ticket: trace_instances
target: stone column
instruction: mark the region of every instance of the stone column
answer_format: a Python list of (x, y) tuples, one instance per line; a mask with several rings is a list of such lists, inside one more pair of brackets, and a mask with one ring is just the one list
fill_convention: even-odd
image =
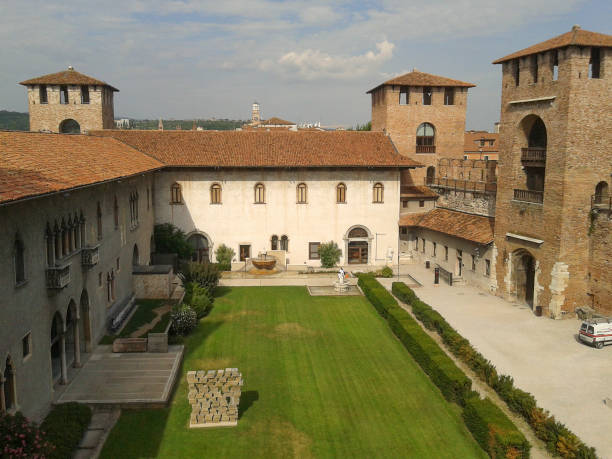
[(49, 259), (48, 262), (50, 267), (54, 266), (55, 264), (55, 238), (53, 234), (49, 233), (47, 237), (50, 245), (49, 246), (49, 251), (48, 255)]
[(84, 219), (81, 219), (80, 224), (80, 235), (81, 247), (87, 246), (86, 245), (85, 227), (85, 223)]
[(80, 342), (79, 329), (80, 322), (80, 318), (75, 321), (74, 326), (74, 343), (75, 349), (74, 351), (75, 355), (75, 359), (72, 367), (79, 368), (81, 367)]
[(4, 380), (1, 376), (0, 379), (0, 413), (5, 413), (6, 411), (6, 405), (4, 389)]
[(65, 337), (65, 333), (63, 330), (60, 336), (61, 367), (61, 378), (60, 383), (64, 385), (68, 383), (67, 372), (66, 349)]

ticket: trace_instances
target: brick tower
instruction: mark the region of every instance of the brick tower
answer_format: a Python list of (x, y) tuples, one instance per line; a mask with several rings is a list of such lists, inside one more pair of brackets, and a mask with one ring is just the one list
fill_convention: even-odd
[(91, 130), (110, 129), (114, 128), (114, 116), (113, 93), (119, 90), (104, 82), (80, 73), (69, 66), (68, 70), (23, 81), (19, 84), (26, 86), (28, 90), (28, 96), (30, 127), (30, 131), (46, 131), (68, 133), (79, 133)]
[[(464, 138), (468, 88), (476, 86), (472, 84), (414, 70), (409, 73), (389, 80), (368, 91), (372, 101), (372, 131), (384, 131), (389, 134), (400, 153), (429, 167), (429, 173), (435, 175), (435, 168), (439, 157), (464, 158)], [(409, 185), (423, 185), (426, 172), (424, 168), (411, 171), (410, 175), (403, 177), (403, 182)]]
[[(595, 248), (595, 260), (588, 254), (594, 250), (590, 229), (593, 212), (593, 195), (606, 196), (612, 170), (612, 127), (611, 123), (612, 101), (610, 84), (612, 77), (612, 36), (587, 31), (576, 26), (569, 32), (494, 61), (502, 66), (502, 91), (500, 145), (500, 164), (496, 210), (495, 242), (497, 249), (497, 288), (501, 295), (527, 304), (539, 312), (557, 319), (581, 306), (595, 306), (600, 299), (594, 298), (592, 280), (601, 276), (599, 288), (609, 296), (612, 288), (609, 261), (612, 257), (609, 232), (606, 243)], [(607, 272), (596, 268), (598, 257), (608, 258)]]

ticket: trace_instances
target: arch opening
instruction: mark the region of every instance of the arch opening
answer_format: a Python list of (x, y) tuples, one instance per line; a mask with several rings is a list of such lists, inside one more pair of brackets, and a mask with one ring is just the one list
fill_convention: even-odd
[(51, 328), (50, 354), (51, 358), (52, 379), (53, 383), (60, 379), (62, 372), (62, 348), (60, 340), (63, 333), (63, 322), (59, 312), (56, 312), (53, 318)]
[(364, 226), (354, 226), (347, 232), (346, 241), (347, 239), (346, 251), (347, 255), (346, 260), (348, 264), (368, 264), (370, 252), (370, 233)]
[(610, 198), (609, 191), (609, 187), (607, 181), (601, 181), (596, 185), (595, 190), (595, 195), (594, 200), (595, 204), (601, 205), (604, 204), (608, 204)]
[(522, 303), (527, 304), (530, 308), (534, 309), (534, 301), (535, 277), (536, 259), (527, 250), (519, 249), (513, 253), (513, 269), (517, 300)]
[(193, 250), (192, 255), (192, 261), (200, 263), (210, 262), (210, 245), (208, 239), (203, 235), (198, 233), (194, 233), (188, 237), (187, 241), (191, 246)]
[(80, 327), (81, 339), (81, 352), (91, 352), (92, 348), (91, 325), (90, 320), (88, 291), (84, 289), (82, 292), (80, 300), (80, 313), (82, 326)]
[(59, 131), (60, 133), (71, 134), (80, 134), (81, 132), (79, 123), (73, 119), (65, 119), (60, 123), (59, 127)]
[(138, 245), (136, 244), (134, 244), (132, 258), (132, 266), (137, 266), (140, 264), (139, 253)]
[(16, 379), (15, 372), (12, 360), (10, 356), (8, 356), (5, 363), (5, 369), (3, 373), (3, 377), (4, 381), (3, 387), (4, 405), (0, 411), (12, 411), (17, 408), (16, 391)]

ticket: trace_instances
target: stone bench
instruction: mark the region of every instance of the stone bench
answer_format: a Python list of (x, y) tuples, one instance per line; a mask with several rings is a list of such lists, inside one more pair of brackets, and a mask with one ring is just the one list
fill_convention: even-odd
[(117, 338), (113, 343), (113, 353), (126, 353), (147, 352), (147, 338)]

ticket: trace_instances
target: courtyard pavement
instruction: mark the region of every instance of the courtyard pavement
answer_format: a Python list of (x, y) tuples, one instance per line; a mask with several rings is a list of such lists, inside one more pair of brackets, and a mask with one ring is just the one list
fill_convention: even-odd
[[(428, 270), (419, 265), (402, 265), (400, 281), (404, 281), (404, 274), (408, 274), (423, 285), (414, 290), (420, 298), (442, 314), (449, 323), (495, 365), (499, 372), (513, 376), (516, 386), (533, 394), (541, 407), (550, 411), (554, 416), (582, 438), (588, 445), (596, 447), (599, 457), (612, 459), (612, 380), (612, 345), (599, 350), (582, 344), (576, 339), (580, 321), (576, 319), (554, 320), (543, 317), (536, 317), (527, 306), (512, 303), (470, 286), (449, 286), (443, 283), (437, 286), (433, 285), (433, 270)], [(389, 290), (394, 279), (379, 279)]]
[(123, 406), (132, 404), (145, 406), (150, 405), (154, 406), (166, 404), (171, 394), (173, 385), (180, 367), (183, 351), (183, 346), (169, 346), (169, 353), (112, 353), (112, 346), (99, 345), (94, 351), (66, 388), (57, 399), (57, 403), (74, 401), (87, 404), (118, 405)]

